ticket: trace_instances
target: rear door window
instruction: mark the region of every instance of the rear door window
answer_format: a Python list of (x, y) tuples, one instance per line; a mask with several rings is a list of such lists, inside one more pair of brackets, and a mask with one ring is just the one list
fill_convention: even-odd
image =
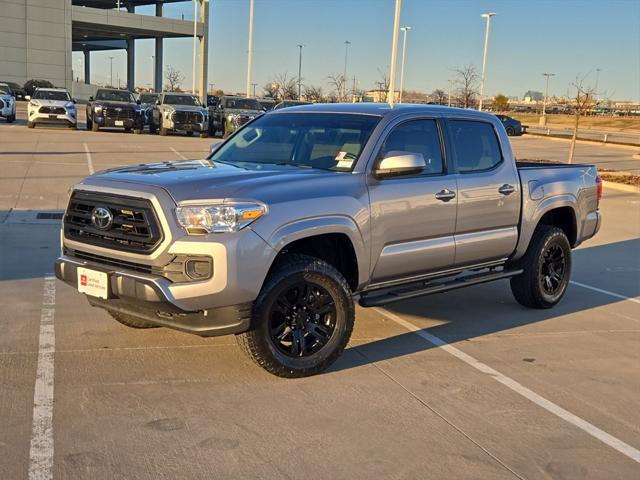
[(455, 153), (456, 168), (458, 172), (463, 173), (488, 170), (493, 168), (502, 162), (502, 155), (499, 143), (493, 126), (489, 123), (480, 121), (462, 120), (451, 120), (448, 122), (450, 130)]

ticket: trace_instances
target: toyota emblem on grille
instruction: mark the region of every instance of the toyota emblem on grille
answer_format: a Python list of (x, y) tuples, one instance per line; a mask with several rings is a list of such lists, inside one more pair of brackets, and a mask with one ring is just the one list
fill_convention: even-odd
[(113, 222), (113, 216), (111, 212), (108, 208), (102, 207), (97, 207), (92, 210), (91, 221), (95, 227), (101, 230), (106, 230), (110, 228)]

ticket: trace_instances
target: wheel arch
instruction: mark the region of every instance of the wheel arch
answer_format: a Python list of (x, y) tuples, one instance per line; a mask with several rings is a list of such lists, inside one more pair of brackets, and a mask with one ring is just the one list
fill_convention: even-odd
[(270, 269), (275, 264), (280, 256), (289, 253), (301, 253), (319, 258), (330, 264), (344, 275), (352, 291), (356, 291), (366, 283), (366, 274), (369, 268), (369, 264), (362, 235), (354, 221), (349, 217), (330, 217), (306, 219), (286, 225), (276, 231), (268, 242), (277, 252), (273, 260)]

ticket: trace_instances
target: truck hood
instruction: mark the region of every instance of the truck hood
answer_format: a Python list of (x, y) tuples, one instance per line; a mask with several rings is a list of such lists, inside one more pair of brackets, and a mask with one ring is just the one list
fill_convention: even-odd
[(176, 111), (197, 112), (201, 112), (204, 110), (203, 107), (199, 106), (177, 105), (166, 104), (163, 106), (168, 109)]
[(72, 103), (71, 100), (57, 100), (37, 99), (32, 99), (31, 102), (36, 105), (40, 106), (44, 106), (63, 107), (70, 103)]
[(305, 180), (313, 182), (323, 177), (346, 174), (320, 170), (262, 164), (253, 168), (244, 168), (222, 163), (212, 163), (207, 160), (189, 160), (146, 164), (113, 169), (97, 173), (82, 182), (86, 185), (100, 185), (104, 181), (110, 181), (157, 186), (168, 192), (177, 203), (188, 201), (207, 200), (222, 201), (226, 199), (247, 200), (269, 200), (263, 195), (286, 190), (293, 180), (304, 189)]
[(266, 112), (261, 110), (239, 109), (226, 109), (224, 114), (235, 114), (240, 115), (257, 116), (262, 114)]
[(137, 104), (129, 102), (120, 101), (104, 100), (97, 100), (93, 103), (96, 105), (114, 107), (125, 107), (136, 108)]

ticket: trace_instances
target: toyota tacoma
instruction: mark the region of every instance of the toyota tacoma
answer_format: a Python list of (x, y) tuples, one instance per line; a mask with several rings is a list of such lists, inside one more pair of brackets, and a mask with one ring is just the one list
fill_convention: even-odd
[(569, 284), (573, 249), (599, 231), (601, 184), (594, 165), (550, 165), (516, 162), (505, 129), (495, 116), (480, 112), (436, 106), (364, 104), (324, 104), (276, 110), (255, 119), (218, 144), (206, 160), (146, 164), (113, 169), (90, 176), (73, 187), (63, 221), (62, 254), (55, 265), (56, 276), (86, 295), (91, 305), (105, 309), (116, 320), (132, 328), (168, 327), (205, 336), (235, 334), (240, 345), (257, 364), (276, 375), (295, 378), (321, 372), (334, 362), (346, 346), (354, 325), (356, 303), (369, 307), (507, 278), (516, 301), (527, 307), (545, 309), (559, 303)]

